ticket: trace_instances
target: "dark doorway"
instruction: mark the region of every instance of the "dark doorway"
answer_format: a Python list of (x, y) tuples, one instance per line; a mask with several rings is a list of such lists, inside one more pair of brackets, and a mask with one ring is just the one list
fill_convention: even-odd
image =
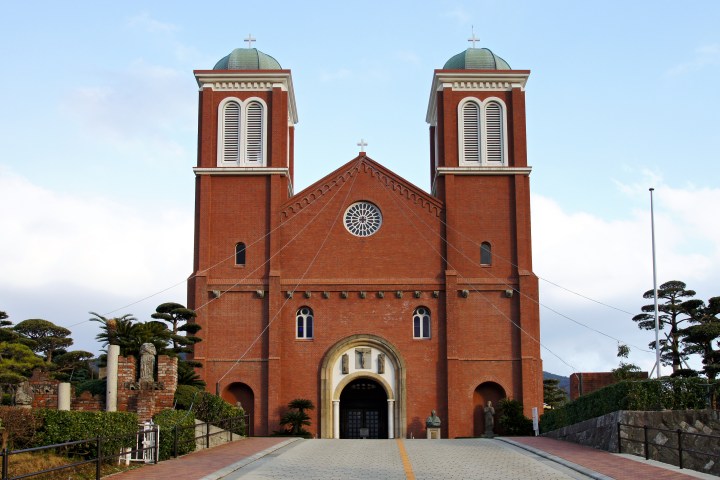
[(343, 390), (340, 397), (340, 438), (347, 439), (359, 439), (363, 438), (374, 439), (388, 439), (387, 424), (387, 395), (383, 387), (376, 381), (366, 378), (352, 380)]
[(222, 398), (232, 405), (236, 405), (239, 403), (241, 407), (245, 410), (245, 414), (248, 415), (247, 435), (251, 437), (254, 433), (254, 394), (251, 388), (246, 384), (239, 382), (231, 383), (222, 395)]
[(495, 423), (495, 433), (497, 433), (497, 424), (499, 408), (499, 401), (506, 397), (505, 391), (499, 384), (492, 382), (485, 382), (476, 387), (473, 395), (474, 411), (474, 434), (477, 438), (485, 433), (485, 414), (484, 409), (488, 401), (491, 401), (496, 412), (494, 417)]

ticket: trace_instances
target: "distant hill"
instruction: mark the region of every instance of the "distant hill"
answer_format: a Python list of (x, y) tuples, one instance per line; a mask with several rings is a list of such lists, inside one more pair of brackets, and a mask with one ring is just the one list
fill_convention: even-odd
[(549, 372), (543, 371), (543, 379), (554, 379), (559, 380), (559, 387), (569, 394), (570, 388), (570, 384), (569, 377), (554, 374)]

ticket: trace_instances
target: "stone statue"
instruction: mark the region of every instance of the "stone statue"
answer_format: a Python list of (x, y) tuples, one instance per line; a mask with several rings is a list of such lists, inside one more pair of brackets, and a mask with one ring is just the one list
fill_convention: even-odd
[(378, 374), (384, 374), (385, 366), (385, 354), (383, 353), (379, 353), (377, 358), (378, 366)]
[(438, 428), (441, 426), (441, 422), (440, 418), (436, 415), (436, 410), (432, 410), (430, 415), (426, 420), (426, 427), (431, 428)]
[(156, 349), (152, 343), (144, 343), (140, 349), (140, 381), (154, 382), (154, 373)]
[(494, 430), (494, 418), (495, 410), (492, 405), (492, 401), (488, 401), (487, 405), (484, 409), (485, 429), (485, 436), (494, 436), (493, 428)]
[(28, 381), (24, 381), (17, 385), (14, 395), (14, 399), (15, 405), (21, 407), (30, 408), (32, 404), (33, 400), (33, 391)]
[(348, 374), (349, 372), (349, 359), (348, 354), (343, 354), (341, 360), (342, 375), (343, 374)]
[(356, 369), (364, 369), (371, 368), (369, 361), (371, 353), (371, 348), (355, 348), (356, 356)]

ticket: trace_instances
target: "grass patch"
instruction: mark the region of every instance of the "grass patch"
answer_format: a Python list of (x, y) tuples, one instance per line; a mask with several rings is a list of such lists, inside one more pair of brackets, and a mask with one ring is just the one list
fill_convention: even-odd
[[(44, 452), (40, 453), (22, 453), (9, 456), (9, 476), (14, 477), (75, 463), (80, 460), (73, 459), (50, 452)], [(70, 478), (80, 480), (90, 480), (95, 478), (96, 466), (93, 462), (85, 465), (73, 467), (31, 477), (32, 479), (45, 480), (66, 480)], [(101, 475), (104, 476), (138, 467), (138, 464), (126, 466), (124, 464), (118, 465), (116, 461), (112, 463), (103, 463), (101, 466)]]

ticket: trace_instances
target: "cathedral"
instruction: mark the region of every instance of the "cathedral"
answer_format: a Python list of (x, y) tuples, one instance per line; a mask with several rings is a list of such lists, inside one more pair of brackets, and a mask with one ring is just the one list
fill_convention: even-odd
[(231, 403), (240, 402), (250, 416), (250, 434), (263, 436), (280, 429), (279, 420), (293, 399), (309, 399), (314, 405), (307, 430), (319, 438), (425, 438), (425, 419), (434, 409), (441, 420), (441, 438), (480, 436), (485, 430), (484, 405), (507, 397), (523, 402), (526, 417), (535, 406), (541, 411), (543, 398), (537, 277), (532, 273), (529, 175), (525, 123), (525, 87), (530, 71), (513, 69), (490, 49), (473, 47), (453, 56), (432, 74), (428, 105), (430, 193), (418, 188), (389, 169), (394, 159), (371, 159), (360, 142), (360, 154), (301, 191), (294, 191), (294, 171), (304, 168), (302, 158), (295, 164), (294, 135), (297, 113), (291, 73), (273, 57), (254, 48), (237, 48), (210, 69), (194, 71), (199, 87), (198, 161), (194, 171), (196, 180), (193, 272), (188, 282), (188, 306), (196, 310), (202, 341), (195, 345), (194, 358), (204, 364), (198, 371), (209, 387)]

